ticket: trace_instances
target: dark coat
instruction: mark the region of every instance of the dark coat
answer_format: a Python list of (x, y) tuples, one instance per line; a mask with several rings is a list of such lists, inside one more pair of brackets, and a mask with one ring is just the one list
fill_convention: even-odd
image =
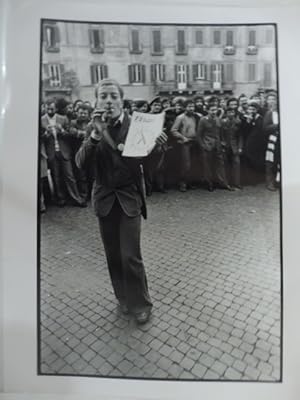
[(231, 151), (235, 155), (239, 153), (239, 149), (243, 148), (242, 147), (241, 123), (240, 119), (237, 116), (231, 120), (227, 118), (223, 119), (222, 122), (222, 139), (224, 142), (226, 149)]
[[(111, 145), (106, 141), (105, 136), (102, 136), (99, 142), (95, 141), (89, 134), (91, 131), (91, 124), (88, 130), (88, 135), (76, 155), (75, 159), (78, 167), (84, 169), (89, 168), (92, 162), (94, 167), (95, 179), (93, 190), (93, 200), (95, 212), (97, 216), (102, 217), (107, 216), (111, 210), (116, 198), (127, 216), (133, 217), (142, 214), (145, 219), (147, 215), (144, 188), (143, 171), (140, 159), (135, 158), (123, 157), (118, 149), (113, 149)], [(120, 125), (120, 127), (115, 129), (114, 135), (111, 135), (114, 139), (116, 146), (120, 143), (124, 143), (127, 136), (130, 122), (128, 115), (125, 112), (123, 121)]]
[(267, 144), (267, 139), (263, 131), (263, 119), (260, 114), (257, 114), (255, 119), (248, 123), (248, 130), (249, 128), (248, 135), (244, 147), (244, 153), (246, 157), (250, 162), (252, 166), (258, 169), (263, 170), (265, 163), (265, 155)]
[(201, 148), (206, 151), (211, 151), (215, 150), (217, 151), (221, 151), (221, 122), (219, 118), (212, 119), (206, 116), (201, 118), (198, 125), (197, 134), (197, 139)]

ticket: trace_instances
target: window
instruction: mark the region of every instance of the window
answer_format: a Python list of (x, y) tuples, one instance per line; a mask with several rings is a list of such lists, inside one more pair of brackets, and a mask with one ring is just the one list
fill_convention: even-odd
[(103, 64), (95, 64), (90, 66), (91, 78), (91, 82), (93, 85), (96, 84), (103, 79), (108, 78), (108, 70), (107, 65)]
[(228, 83), (232, 83), (234, 80), (234, 65), (232, 64), (226, 64), (225, 73), (225, 81)]
[(256, 79), (256, 64), (250, 63), (252, 64), (248, 64), (248, 81), (251, 82), (255, 81)]
[(154, 82), (165, 81), (165, 65), (163, 64), (152, 64), (151, 67), (151, 81)]
[(130, 41), (130, 51), (133, 53), (141, 53), (142, 50), (140, 40), (140, 34), (139, 30), (135, 29), (132, 29), (130, 33), (131, 34)]
[(195, 35), (195, 44), (198, 45), (203, 45), (203, 31), (201, 30), (196, 30)]
[(47, 52), (48, 51), (59, 51), (59, 43), (60, 39), (59, 34), (59, 30), (57, 26), (53, 24), (54, 25), (46, 25), (44, 29), (44, 38), (46, 45)]
[(103, 29), (90, 29), (89, 32), (90, 44), (91, 52), (97, 53), (101, 53), (104, 52), (104, 33)]
[(185, 31), (183, 30), (178, 30), (177, 33), (177, 53), (180, 54), (185, 54), (187, 50), (186, 46), (185, 37)]
[(145, 83), (145, 65), (139, 64), (131, 64), (133, 65), (129, 65), (129, 82), (132, 83)]
[(194, 64), (193, 67), (193, 80), (204, 80), (208, 78), (206, 78), (207, 72), (207, 68), (206, 64), (202, 64), (204, 63), (200, 64)]
[(252, 30), (250, 30), (249, 33), (249, 46), (256, 46), (256, 31)]
[(226, 46), (232, 46), (234, 45), (233, 40), (233, 31), (227, 31), (226, 34)]
[(268, 63), (267, 63), (265, 64), (264, 65), (264, 85), (265, 87), (269, 87), (271, 86), (272, 76), (272, 64)]
[(152, 49), (154, 54), (162, 54), (161, 37), (161, 31), (157, 30), (153, 30), (155, 31), (152, 31)]
[(184, 90), (187, 88), (187, 84), (189, 80), (189, 66), (185, 64), (178, 64), (174, 66), (175, 70), (175, 79), (177, 83), (177, 88), (180, 90)]
[(221, 45), (221, 31), (219, 30), (215, 30), (213, 33), (213, 41), (214, 45)]
[(272, 44), (273, 42), (273, 29), (267, 29), (266, 32), (266, 44)]
[(223, 75), (224, 71), (224, 67), (223, 64), (212, 64), (211, 67), (211, 79), (213, 83), (222, 83), (222, 82), (224, 79)]
[(61, 77), (62, 73), (62, 69), (60, 64), (48, 64), (48, 71), (49, 83), (50, 87), (59, 87), (62, 85), (62, 81)]

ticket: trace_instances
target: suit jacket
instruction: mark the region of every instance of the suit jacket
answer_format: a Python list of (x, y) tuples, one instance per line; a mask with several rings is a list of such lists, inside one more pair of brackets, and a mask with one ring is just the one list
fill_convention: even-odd
[[(71, 140), (72, 136), (69, 131), (69, 127), (67, 118), (55, 113), (56, 123), (61, 125), (65, 132), (57, 134), (57, 138), (62, 156), (66, 160), (71, 160), (72, 156)], [(46, 153), (49, 161), (51, 162), (55, 156), (55, 140), (53, 135), (46, 135), (47, 126), (49, 125), (49, 121), (46, 113), (41, 119), (41, 139), (45, 146)]]
[[(75, 157), (76, 164), (80, 168), (86, 169), (93, 165), (94, 169), (95, 179), (93, 190), (93, 202), (96, 215), (103, 218), (109, 214), (116, 199), (118, 200), (125, 214), (132, 217), (142, 214), (145, 219), (147, 215), (144, 188), (143, 171), (140, 159), (123, 157), (118, 149), (114, 149), (107, 141), (103, 134), (100, 141), (96, 141), (89, 135), (91, 124), (87, 136)], [(119, 122), (119, 126), (109, 132), (116, 145), (124, 143), (127, 136), (130, 122), (129, 116), (124, 112), (123, 122)]]
[(212, 119), (212, 118), (206, 116), (201, 119), (198, 126), (197, 133), (197, 139), (199, 143), (201, 148), (206, 151), (212, 151), (214, 150), (221, 151), (221, 122), (219, 118)]
[(246, 156), (253, 166), (257, 168), (262, 170), (264, 168), (265, 160), (265, 153), (267, 145), (267, 139), (264, 134), (263, 129), (263, 119), (260, 114), (257, 114), (254, 120), (248, 122), (249, 128), (248, 136), (246, 140), (244, 148), (244, 152)]
[(231, 120), (227, 118), (223, 119), (222, 122), (222, 138), (224, 141), (226, 148), (231, 150), (233, 154), (238, 154), (239, 149), (243, 148), (242, 147), (242, 138), (240, 129), (241, 127), (241, 123), (240, 119), (237, 117)]

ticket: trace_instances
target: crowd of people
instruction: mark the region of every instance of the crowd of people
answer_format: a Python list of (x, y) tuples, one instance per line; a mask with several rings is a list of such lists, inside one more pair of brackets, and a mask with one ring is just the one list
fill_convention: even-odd
[[(172, 98), (157, 96), (149, 102), (145, 100), (123, 100), (123, 111), (129, 116), (135, 111), (154, 114), (164, 112), (165, 117), (163, 130), (168, 138), (167, 142), (160, 145), (147, 157), (143, 160), (143, 165), (146, 193), (149, 197), (154, 190), (166, 193), (171, 181), (182, 192), (202, 186), (211, 192), (218, 188), (232, 191), (242, 189), (241, 164), (263, 174), (267, 189), (273, 191), (277, 190), (280, 170), (280, 150), (279, 123), (276, 92), (260, 92), (248, 97), (243, 94), (238, 97), (221, 95), (201, 96), (186, 98), (179, 96)], [(43, 192), (46, 182), (50, 182), (52, 202), (62, 207), (68, 202), (79, 207), (86, 207), (91, 195), (94, 178), (93, 167), (83, 170), (75, 164), (75, 157), (82, 144), (91, 134), (95, 107), (88, 101), (77, 100), (73, 103), (60, 99), (50, 99), (41, 105), (40, 141), (41, 213), (46, 210)]]

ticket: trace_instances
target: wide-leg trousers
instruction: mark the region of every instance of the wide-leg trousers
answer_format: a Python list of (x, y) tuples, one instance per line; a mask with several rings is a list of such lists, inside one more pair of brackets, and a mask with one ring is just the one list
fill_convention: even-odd
[(108, 267), (113, 288), (116, 297), (121, 304), (126, 304), (129, 310), (133, 313), (138, 313), (151, 309), (152, 305), (149, 293), (146, 274), (142, 258), (140, 245), (141, 229), (141, 215), (130, 217), (124, 212), (117, 198), (109, 214), (104, 217), (99, 217), (99, 221), (100, 231), (105, 250)]

